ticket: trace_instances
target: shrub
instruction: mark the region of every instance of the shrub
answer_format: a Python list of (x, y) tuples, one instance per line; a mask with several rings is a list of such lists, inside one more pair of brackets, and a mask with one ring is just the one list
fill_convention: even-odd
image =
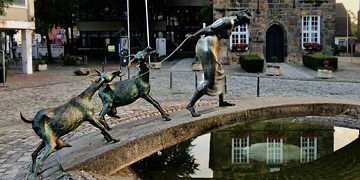
[(64, 65), (81, 65), (83, 64), (83, 60), (82, 57), (78, 56), (74, 56), (69, 54), (67, 54), (64, 59)]
[(257, 55), (241, 55), (239, 61), (240, 64), (243, 69), (247, 72), (262, 72), (263, 70), (264, 64), (264, 60), (262, 59)]
[(324, 64), (325, 60), (329, 61), (328, 66), (328, 67), (332, 67), (335, 70), (337, 70), (338, 66), (338, 60), (336, 57), (321, 55), (313, 54), (309, 54), (311, 55), (303, 55), (303, 65), (311, 69), (316, 70), (320, 67), (324, 67)]

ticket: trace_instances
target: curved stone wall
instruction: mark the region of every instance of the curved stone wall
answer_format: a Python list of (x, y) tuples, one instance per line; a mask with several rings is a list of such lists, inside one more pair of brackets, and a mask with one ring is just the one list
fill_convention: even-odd
[(330, 99), (308, 98), (265, 98), (252, 98), (236, 103), (236, 106), (223, 108), (217, 107), (204, 107), (197, 110), (203, 115), (196, 118), (191, 118), (188, 111), (179, 111), (171, 114), (172, 121), (168, 122), (163, 121), (160, 116), (152, 117), (127, 123), (113, 128), (110, 133), (122, 140), (118, 143), (106, 143), (103, 139), (100, 133), (92, 133), (70, 143), (74, 147), (60, 150), (60, 161), (64, 170), (80, 170), (89, 171), (103, 175), (110, 175), (123, 168), (145, 157), (162, 149), (176, 144), (182, 141), (222, 128), (243, 123), (285, 117), (308, 116), (322, 116), (339, 115), (350, 109), (360, 110), (360, 102)]

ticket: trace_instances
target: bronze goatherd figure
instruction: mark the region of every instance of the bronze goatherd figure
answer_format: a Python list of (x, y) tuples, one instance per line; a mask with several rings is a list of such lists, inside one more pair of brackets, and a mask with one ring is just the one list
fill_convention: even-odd
[[(105, 73), (101, 73), (97, 70), (95, 70), (100, 76), (84, 91), (79, 95), (73, 98), (67, 103), (55, 108), (47, 108), (39, 111), (33, 119), (28, 119), (20, 110), (21, 119), (27, 123), (31, 123), (35, 132), (42, 140), (41, 144), (37, 148), (32, 154), (32, 165), (31, 170), (32, 174), (31, 179), (35, 179), (37, 173), (47, 157), (56, 149), (58, 150), (64, 147), (70, 147), (72, 146), (64, 142), (60, 137), (74, 130), (81, 125), (83, 121), (87, 121), (96, 127), (100, 129), (106, 140), (116, 142), (120, 141), (109, 134), (98, 118), (94, 116), (94, 107), (90, 101), (95, 92), (105, 83), (112, 81), (117, 76), (124, 75), (119, 71)], [(37, 162), (36, 161), (38, 154), (45, 147), (43, 154)]]
[(105, 121), (104, 115), (107, 114), (112, 117), (116, 117), (117, 110), (115, 109), (118, 107), (127, 105), (132, 103), (136, 101), (137, 99), (142, 98), (150, 103), (160, 112), (162, 116), (166, 121), (170, 121), (169, 115), (163, 110), (159, 103), (150, 96), (149, 69), (146, 63), (145, 63), (147, 55), (154, 53), (150, 47), (146, 47), (143, 51), (139, 51), (135, 56), (129, 63), (129, 67), (133, 61), (137, 59), (140, 70), (137, 77), (122, 81), (111, 84), (106, 84), (106, 86), (100, 88), (98, 93), (101, 100), (102, 100), (103, 106), (102, 110), (99, 115), (99, 119), (102, 119), (105, 124), (104, 125), (107, 129), (111, 129), (110, 128)]
[(197, 117), (201, 115), (195, 111), (194, 105), (197, 101), (199, 99), (205, 94), (212, 96), (219, 96), (219, 107), (228, 106), (233, 106), (234, 104), (224, 101), (225, 72), (222, 67), (221, 63), (219, 62), (219, 58), (220, 40), (229, 38), (234, 28), (239, 25), (249, 24), (252, 11), (248, 10), (243, 10), (238, 12), (236, 18), (226, 17), (220, 19), (216, 21), (212, 24), (196, 32), (193, 36), (201, 36), (197, 43), (195, 50), (196, 50), (196, 55), (201, 62), (203, 67), (204, 74), (204, 78), (203, 82), (199, 85), (190, 102), (187, 107), (193, 117)]

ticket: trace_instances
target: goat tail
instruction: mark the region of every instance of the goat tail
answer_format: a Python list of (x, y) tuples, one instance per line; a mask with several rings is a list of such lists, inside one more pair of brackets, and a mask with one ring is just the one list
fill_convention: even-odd
[(22, 111), (20, 111), (20, 115), (22, 120), (26, 123), (31, 123), (34, 121), (32, 119), (28, 119)]

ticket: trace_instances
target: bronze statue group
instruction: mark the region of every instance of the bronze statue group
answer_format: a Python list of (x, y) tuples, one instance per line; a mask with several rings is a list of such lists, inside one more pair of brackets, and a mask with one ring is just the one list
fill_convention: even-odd
[[(35, 179), (39, 170), (47, 157), (56, 149), (58, 150), (64, 147), (72, 147), (61, 139), (62, 136), (76, 129), (82, 122), (87, 121), (96, 127), (100, 129), (105, 139), (110, 142), (118, 142), (119, 140), (111, 136), (108, 131), (110, 128), (104, 118), (105, 114), (116, 118), (116, 107), (127, 105), (135, 101), (139, 98), (143, 98), (154, 106), (161, 114), (165, 120), (170, 121), (169, 115), (161, 108), (160, 104), (149, 95), (150, 90), (149, 77), (149, 69), (145, 62), (146, 56), (155, 52), (149, 46), (135, 55), (133, 60), (137, 60), (140, 68), (139, 75), (133, 78), (112, 84), (110, 83), (115, 77), (124, 75), (120, 71), (110, 72), (100, 72), (96, 70), (99, 76), (93, 82), (90, 86), (79, 95), (73, 98), (66, 104), (53, 108), (48, 108), (40, 110), (33, 119), (28, 119), (21, 111), (20, 114), (22, 120), (27, 123), (31, 123), (35, 132), (43, 141), (32, 154), (32, 162), (30, 179)], [(196, 55), (202, 64), (204, 73), (204, 80), (197, 88), (190, 102), (186, 107), (194, 118), (201, 115), (194, 108), (195, 103), (205, 94), (212, 96), (219, 96), (219, 107), (235, 105), (224, 100), (225, 72), (219, 59), (220, 40), (229, 38), (233, 29), (239, 25), (249, 24), (252, 13), (250, 10), (240, 10), (235, 17), (224, 17), (216, 21), (212, 24), (200, 30), (190, 37), (199, 38), (195, 48)], [(90, 101), (95, 92), (98, 91), (104, 107), (97, 118), (94, 114), (94, 108)], [(36, 161), (37, 157), (40, 151), (45, 148), (41, 157)], [(180, 48), (179, 46), (175, 51)]]

